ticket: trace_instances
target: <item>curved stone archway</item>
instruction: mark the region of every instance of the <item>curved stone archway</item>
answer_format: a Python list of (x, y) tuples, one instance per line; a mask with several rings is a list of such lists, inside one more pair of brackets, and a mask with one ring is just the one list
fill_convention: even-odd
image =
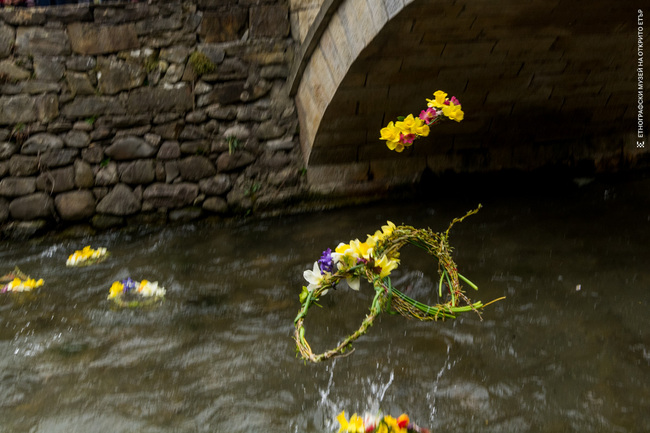
[[(515, 2), (467, 1), (415, 0), (411, 2), (398, 0), (326, 0), (303, 46), (303, 61), (294, 66), (293, 89), (300, 117), (302, 150), (308, 166), (350, 166), (349, 175), (359, 180), (405, 175), (409, 180), (427, 167), (433, 171), (487, 171), (505, 168), (534, 169), (549, 165), (611, 170), (635, 163), (647, 157), (647, 149), (636, 149), (637, 56), (636, 9), (630, 0), (621, 2), (570, 0)], [(387, 150), (378, 139), (380, 128), (398, 115), (420, 112), (429, 96), (439, 88), (459, 97), (466, 112), (466, 121), (435, 126), (431, 136), (418, 142), (414, 149), (399, 155)]]

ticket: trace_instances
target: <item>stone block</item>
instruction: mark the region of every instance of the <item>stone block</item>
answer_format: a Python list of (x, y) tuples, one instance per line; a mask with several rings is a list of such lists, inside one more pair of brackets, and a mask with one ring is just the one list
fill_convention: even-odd
[(65, 221), (77, 221), (91, 218), (95, 212), (95, 199), (92, 193), (88, 190), (80, 190), (59, 194), (55, 198), (54, 203), (59, 216)]
[(251, 38), (284, 38), (288, 36), (290, 31), (289, 14), (288, 8), (284, 5), (280, 4), (263, 4), (251, 6), (249, 10), (249, 29)]
[(38, 157), (34, 156), (18, 155), (13, 155), (9, 160), (9, 172), (11, 176), (29, 176), (35, 174), (39, 172), (39, 162)]
[(307, 172), (307, 180), (309, 185), (342, 185), (350, 183), (361, 182), (367, 181), (370, 167), (369, 163), (365, 162), (363, 163), (331, 164), (315, 165), (309, 166)]
[(65, 30), (61, 28), (51, 27), (21, 27), (17, 28), (16, 33), (15, 50), (16, 54), (36, 56), (38, 55), (49, 56), (60, 56), (69, 55), (71, 51), (71, 39), (76, 39), (83, 40), (84, 36), (80, 34), (78, 39), (71, 35), (69, 39)]
[(55, 135), (47, 133), (41, 133), (32, 136), (26, 140), (24, 144), (21, 147), (21, 153), (25, 155), (37, 155), (52, 149), (62, 149), (64, 146), (64, 140)]
[(17, 197), (27, 195), (36, 192), (36, 177), (6, 177), (1, 179), (0, 180), (0, 196), (9, 197)]
[(135, 89), (128, 94), (126, 105), (129, 113), (139, 114), (144, 113), (156, 114), (166, 112), (185, 112), (193, 109), (194, 101), (190, 86), (184, 85), (176, 85), (171, 88), (159, 87), (144, 87)]
[(236, 6), (231, 6), (224, 10), (217, 12), (207, 11), (203, 14), (203, 18), (198, 33), (204, 42), (213, 43), (232, 41), (240, 39), (243, 35), (247, 27), (248, 11), (244, 8)]
[(120, 92), (141, 86), (147, 76), (143, 66), (132, 62), (127, 62), (111, 57), (110, 58), (100, 57), (97, 63), (98, 77), (98, 89), (102, 94), (109, 95), (114, 95)]
[(96, 55), (112, 53), (139, 48), (140, 46), (134, 24), (108, 25), (103, 25), (95, 23), (72, 23), (67, 26), (67, 33), (71, 39), (69, 44), (73, 52), (84, 55)]
[(128, 160), (144, 158), (149, 158), (153, 156), (157, 153), (157, 149), (150, 145), (142, 138), (134, 136), (127, 136), (116, 139), (109, 147), (105, 149), (104, 153), (111, 158), (115, 160)]
[(150, 159), (143, 159), (139, 160), (128, 162), (118, 164), (118, 172), (120, 180), (123, 183), (131, 185), (136, 185), (149, 184), (153, 182), (155, 178), (155, 167), (154, 160)]
[(36, 182), (36, 188), (41, 191), (45, 191), (49, 194), (57, 193), (71, 190), (75, 188), (74, 177), (74, 166), (69, 166), (67, 167), (45, 171), (38, 176)]
[(64, 148), (62, 149), (52, 149), (45, 152), (41, 155), (39, 160), (41, 165), (46, 168), (50, 168), (59, 167), (72, 164), (79, 154), (79, 150), (71, 148)]
[(123, 216), (137, 214), (141, 209), (141, 202), (130, 188), (124, 184), (117, 184), (106, 196), (99, 201), (96, 208), (97, 212), (117, 216)]
[(144, 204), (153, 208), (179, 208), (193, 204), (194, 200), (198, 195), (198, 185), (191, 183), (182, 183), (171, 184), (155, 183), (149, 186), (144, 190), (143, 195)]
[(181, 159), (178, 163), (181, 178), (187, 181), (195, 181), (215, 175), (217, 171), (211, 161), (207, 157), (201, 156), (188, 156), (188, 157)]
[(27, 221), (35, 220), (43, 218), (50, 219), (55, 217), (54, 203), (52, 199), (48, 194), (41, 192), (37, 192), (32, 194), (16, 198), (9, 203), (9, 211), (12, 218), (16, 220)]

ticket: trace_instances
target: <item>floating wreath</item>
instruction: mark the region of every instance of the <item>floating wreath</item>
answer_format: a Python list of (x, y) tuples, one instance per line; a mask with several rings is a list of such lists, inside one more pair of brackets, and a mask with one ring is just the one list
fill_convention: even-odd
[(43, 279), (38, 279), (38, 280), (31, 278), (20, 271), (20, 270), (17, 266), (13, 271), (1, 277), (0, 278), (0, 283), (7, 283), (0, 289), (0, 293), (15, 292), (29, 292), (36, 288), (41, 287), (44, 283)]
[[(452, 249), (448, 241), (449, 231), (454, 224), (477, 212), (481, 208), (480, 204), (477, 209), (471, 210), (463, 218), (455, 218), (444, 233), (437, 233), (429, 229), (417, 229), (410, 226), (396, 226), (390, 221), (374, 234), (368, 236), (364, 243), (356, 239), (347, 244), (340, 243), (333, 252), (328, 248), (314, 265), (312, 270), (306, 270), (303, 275), (310, 284), (303, 287), (299, 298), (302, 306), (294, 322), (295, 327), (294, 338), (301, 358), (316, 363), (342, 354), (351, 347), (351, 343), (366, 332), (377, 316), (382, 312), (395, 312), (408, 318), (415, 318), (422, 321), (428, 321), (455, 317), (460, 312), (477, 311), (485, 306), (480, 302), (472, 302), (465, 294), (461, 286), (460, 280), (477, 290), (477, 286), (460, 274), (451, 256)], [(320, 354), (314, 354), (305, 337), (304, 321), (310, 306), (342, 280), (346, 280), (351, 289), (358, 291), (361, 277), (373, 285), (375, 293), (370, 309), (358, 330), (344, 339), (334, 348)], [(411, 298), (392, 286), (389, 275), (399, 264), (399, 250), (408, 243), (423, 249), (438, 260), (438, 270), (440, 277), (438, 284), (439, 297), (443, 297), (443, 287), (446, 283), (449, 300), (443, 304), (426, 305)]]
[(166, 292), (164, 287), (158, 285), (158, 282), (151, 282), (144, 280), (138, 282), (128, 278), (121, 281), (115, 281), (112, 285), (109, 292), (108, 299), (112, 301), (119, 307), (135, 308), (149, 306), (159, 301), (163, 300)]
[(447, 93), (439, 90), (433, 93), (434, 99), (426, 99), (427, 103), (427, 109), (422, 111), (418, 117), (414, 117), (412, 113), (405, 117), (401, 115), (396, 122), (390, 121), (388, 125), (380, 130), (380, 139), (385, 140), (388, 148), (397, 152), (401, 152), (406, 148), (412, 145), (415, 139), (428, 136), (430, 131), (430, 126), (435, 124), (446, 118), (459, 122), (464, 119), (464, 114), (460, 103), (456, 97), (447, 98)]
[(68, 258), (66, 262), (66, 266), (72, 267), (77, 266), (87, 266), (99, 263), (103, 261), (107, 258), (109, 254), (106, 248), (93, 249), (89, 246), (85, 246), (82, 250), (77, 250), (72, 254)]
[(362, 418), (355, 413), (351, 417), (348, 421), (343, 410), (337, 417), (340, 427), (338, 431), (340, 433), (430, 433), (428, 429), (422, 428), (410, 422), (409, 416), (405, 414), (400, 415), (397, 419), (389, 415), (375, 415), (367, 414)]

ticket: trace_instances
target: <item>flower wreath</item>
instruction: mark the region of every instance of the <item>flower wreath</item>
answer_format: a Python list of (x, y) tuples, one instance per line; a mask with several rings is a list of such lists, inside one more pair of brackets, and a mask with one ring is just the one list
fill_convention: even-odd
[(36, 288), (41, 287), (44, 283), (43, 279), (38, 279), (38, 280), (31, 278), (23, 273), (17, 266), (13, 271), (1, 277), (0, 278), (0, 283), (7, 282), (0, 290), (0, 293), (15, 292), (29, 292)]
[(71, 267), (76, 266), (87, 266), (102, 262), (107, 258), (109, 254), (106, 248), (93, 249), (89, 246), (85, 246), (82, 250), (77, 250), (72, 254), (68, 258), (65, 265)]
[(164, 287), (158, 285), (158, 282), (150, 282), (145, 279), (140, 282), (135, 281), (130, 278), (120, 281), (115, 281), (112, 285), (107, 299), (112, 301), (119, 307), (135, 308), (148, 306), (152, 305), (158, 301), (163, 300), (166, 292)]
[[(316, 363), (344, 353), (347, 349), (351, 349), (351, 343), (365, 333), (376, 317), (382, 312), (395, 312), (408, 318), (415, 318), (422, 321), (428, 321), (455, 317), (459, 313), (478, 310), (488, 305), (477, 302), (472, 303), (463, 291), (459, 280), (463, 281), (476, 290), (477, 286), (459, 273), (451, 255), (452, 249), (448, 242), (449, 231), (454, 224), (477, 212), (481, 208), (481, 204), (475, 209), (470, 211), (463, 217), (454, 219), (445, 233), (436, 233), (429, 229), (418, 229), (408, 226), (396, 226), (390, 221), (373, 235), (369, 235), (365, 243), (356, 239), (347, 244), (340, 243), (333, 253), (329, 247), (314, 265), (313, 270), (306, 270), (303, 275), (310, 285), (303, 287), (299, 298), (302, 306), (294, 321), (295, 330), (294, 339), (301, 358)], [(320, 354), (314, 354), (305, 337), (304, 321), (310, 306), (345, 278), (351, 289), (359, 290), (360, 278), (364, 278), (371, 284), (376, 292), (369, 311), (358, 330), (344, 339), (334, 348)], [(411, 298), (392, 286), (389, 275), (399, 264), (399, 250), (407, 244), (411, 244), (423, 249), (429, 254), (437, 258), (440, 277), (438, 285), (439, 296), (442, 296), (444, 282), (448, 283), (449, 301), (435, 305), (426, 305)]]
[(445, 118), (459, 122), (464, 119), (464, 113), (458, 99), (454, 96), (447, 98), (448, 94), (440, 90), (433, 93), (434, 99), (426, 99), (428, 109), (422, 110), (418, 117), (414, 117), (413, 114), (398, 117), (396, 122), (390, 121), (388, 125), (380, 130), (380, 139), (385, 140), (388, 148), (397, 152), (401, 152), (406, 148), (412, 145), (415, 139), (428, 136), (430, 132), (430, 126), (434, 125)]
[(340, 427), (337, 433), (430, 433), (428, 429), (420, 427), (411, 422), (407, 414), (402, 414), (396, 419), (389, 415), (376, 415), (366, 414), (363, 418), (354, 413), (348, 421), (343, 410), (337, 417)]

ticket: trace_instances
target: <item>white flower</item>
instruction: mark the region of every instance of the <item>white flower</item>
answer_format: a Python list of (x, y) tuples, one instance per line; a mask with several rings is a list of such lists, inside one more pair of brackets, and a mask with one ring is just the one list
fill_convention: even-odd
[(310, 292), (319, 287), (323, 279), (323, 276), (317, 261), (314, 263), (313, 270), (308, 270), (304, 271), (303, 275), (305, 279), (310, 283), (307, 288)]

